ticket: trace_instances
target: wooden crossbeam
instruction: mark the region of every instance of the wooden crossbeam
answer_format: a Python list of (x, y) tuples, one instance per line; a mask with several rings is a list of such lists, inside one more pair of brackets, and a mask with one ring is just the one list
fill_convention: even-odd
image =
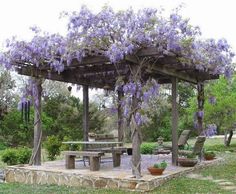
[[(48, 71), (44, 70), (39, 70), (35, 68), (34, 69), (32, 68), (22, 67), (17, 69), (17, 72), (22, 75), (30, 76), (35, 77), (42, 77), (46, 79), (54, 80), (55, 81), (60, 81), (75, 84), (84, 85), (88, 85), (92, 87), (99, 88), (103, 88), (105, 84), (104, 82), (100, 82), (91, 77), (83, 78), (79, 78), (76, 74), (70, 73), (72, 71), (65, 71), (59, 74), (55, 72), (51, 72), (49, 75)], [(112, 84), (111, 88), (115, 87)]]

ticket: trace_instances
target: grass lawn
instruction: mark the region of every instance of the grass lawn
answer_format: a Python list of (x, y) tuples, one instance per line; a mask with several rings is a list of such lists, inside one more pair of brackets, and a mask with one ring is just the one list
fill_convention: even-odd
[[(226, 159), (225, 163), (215, 166), (206, 168), (196, 172), (204, 176), (211, 176), (215, 179), (225, 179), (230, 181), (236, 184), (236, 151), (236, 138), (232, 142), (232, 146), (226, 149), (223, 145), (223, 139), (207, 139), (205, 149), (218, 151), (218, 156), (224, 157)], [(211, 181), (192, 179), (184, 176), (177, 179), (171, 180), (162, 186), (149, 193), (175, 194), (184, 193), (188, 194), (199, 193), (217, 193), (228, 194), (233, 192), (224, 190), (217, 184)], [(33, 193), (37, 194), (54, 193), (91, 193), (106, 194), (106, 193), (121, 194), (125, 191), (114, 190), (100, 189), (80, 188), (64, 187), (52, 185), (52, 186), (33, 185), (13, 184), (0, 184), (0, 194), (29, 194)], [(194, 140), (190, 140), (190, 144), (193, 144)], [(124, 192), (128, 194), (136, 192)]]

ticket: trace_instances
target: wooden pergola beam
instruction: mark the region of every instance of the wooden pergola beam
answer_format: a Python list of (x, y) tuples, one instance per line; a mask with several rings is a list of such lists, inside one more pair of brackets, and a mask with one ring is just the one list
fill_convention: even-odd
[(72, 75), (67, 71), (65, 71), (59, 74), (55, 72), (53, 72), (49, 73), (49, 72), (45, 70), (41, 70), (31, 69), (24, 67), (22, 67), (17, 69), (17, 72), (22, 75), (30, 76), (35, 77), (42, 77), (46, 79), (57, 81), (65, 82), (75, 84), (85, 85), (89, 85), (92, 87), (98, 88), (102, 88), (104, 87), (104, 83), (94, 82), (94, 79), (88, 79), (90, 78), (84, 79), (86, 78), (80, 78), (77, 76), (73, 76), (73, 73)]
[(190, 75), (182, 72), (181, 72), (170, 69), (168, 69), (163, 66), (154, 66), (154, 64), (151, 68), (151, 70), (158, 72), (162, 74), (167, 75), (171, 77), (175, 77), (181, 80), (196, 84), (197, 84), (197, 79), (192, 76), (188, 76)]
[[(152, 72), (157, 72), (161, 74), (166, 75), (171, 77), (175, 77), (181, 80), (183, 80), (192, 83), (196, 84), (197, 83), (197, 79), (192, 76), (189, 76), (189, 75), (179, 71), (177, 71), (173, 69), (167, 68), (163, 65), (159, 65), (162, 64), (163, 64), (164, 61), (162, 60), (158, 61), (157, 59), (156, 62), (152, 64), (151, 65), (148, 61), (146, 64), (147, 67), (150, 67), (147, 70), (147, 71)], [(127, 56), (126, 59), (127, 60), (135, 64), (139, 64), (141, 60), (140, 58), (140, 60), (137, 58), (133, 56)], [(146, 52), (145, 55), (146, 57)], [(172, 62), (174, 62), (173, 60)]]

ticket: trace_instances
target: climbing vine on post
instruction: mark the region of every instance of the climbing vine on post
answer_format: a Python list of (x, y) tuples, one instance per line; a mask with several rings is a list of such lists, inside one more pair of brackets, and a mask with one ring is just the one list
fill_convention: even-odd
[(202, 134), (201, 133), (203, 130), (203, 125), (204, 109), (204, 84), (203, 82), (199, 82), (197, 85), (197, 90), (198, 94), (197, 95), (198, 105), (197, 120), (197, 128), (198, 134)]
[(34, 104), (34, 146), (33, 150), (29, 164), (32, 165), (41, 165), (41, 147), (42, 133), (42, 129), (41, 110), (41, 104), (42, 86), (42, 80), (40, 79), (35, 78), (34, 80), (33, 78), (31, 85), (32, 83), (31, 89), (32, 87), (32, 93)]

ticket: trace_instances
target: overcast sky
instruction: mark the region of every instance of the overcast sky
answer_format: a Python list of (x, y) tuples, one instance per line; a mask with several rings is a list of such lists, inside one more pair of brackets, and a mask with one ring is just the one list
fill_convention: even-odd
[(59, 13), (63, 11), (74, 11), (80, 9), (81, 5), (85, 4), (92, 10), (98, 11), (106, 4), (110, 5), (116, 10), (125, 9), (131, 6), (135, 9), (139, 9), (145, 7), (158, 7), (162, 6), (168, 10), (173, 8), (182, 3), (184, 4), (184, 8), (182, 12), (184, 16), (190, 18), (191, 23), (195, 25), (199, 25), (205, 37), (220, 38), (226, 38), (236, 53), (236, 1), (234, 0), (129, 0), (131, 1), (125, 0), (6, 0), (0, 2), (0, 22), (1, 26), (0, 37), (1, 42), (7, 38), (16, 35), (20, 38), (27, 38), (32, 35), (29, 29), (30, 26), (37, 25), (43, 30), (51, 32), (56, 32), (65, 33), (66, 29), (66, 20), (59, 20)]
[(91, 9), (98, 12), (106, 3), (116, 10), (125, 9), (132, 7), (135, 9), (139, 9), (145, 7), (153, 7), (157, 8), (161, 6), (167, 10), (170, 10), (183, 3), (184, 7), (182, 11), (184, 17), (190, 18), (190, 22), (191, 24), (200, 26), (203, 36), (209, 38), (226, 38), (236, 54), (236, 0), (128, 0), (54, 0), (2, 0), (0, 3), (0, 42), (2, 43), (5, 39), (15, 35), (19, 38), (27, 39), (31, 37), (32, 33), (30, 32), (29, 27), (35, 25), (39, 26), (43, 31), (56, 32), (63, 34), (66, 32), (66, 21), (58, 19), (61, 11), (78, 11), (82, 5), (86, 5)]

